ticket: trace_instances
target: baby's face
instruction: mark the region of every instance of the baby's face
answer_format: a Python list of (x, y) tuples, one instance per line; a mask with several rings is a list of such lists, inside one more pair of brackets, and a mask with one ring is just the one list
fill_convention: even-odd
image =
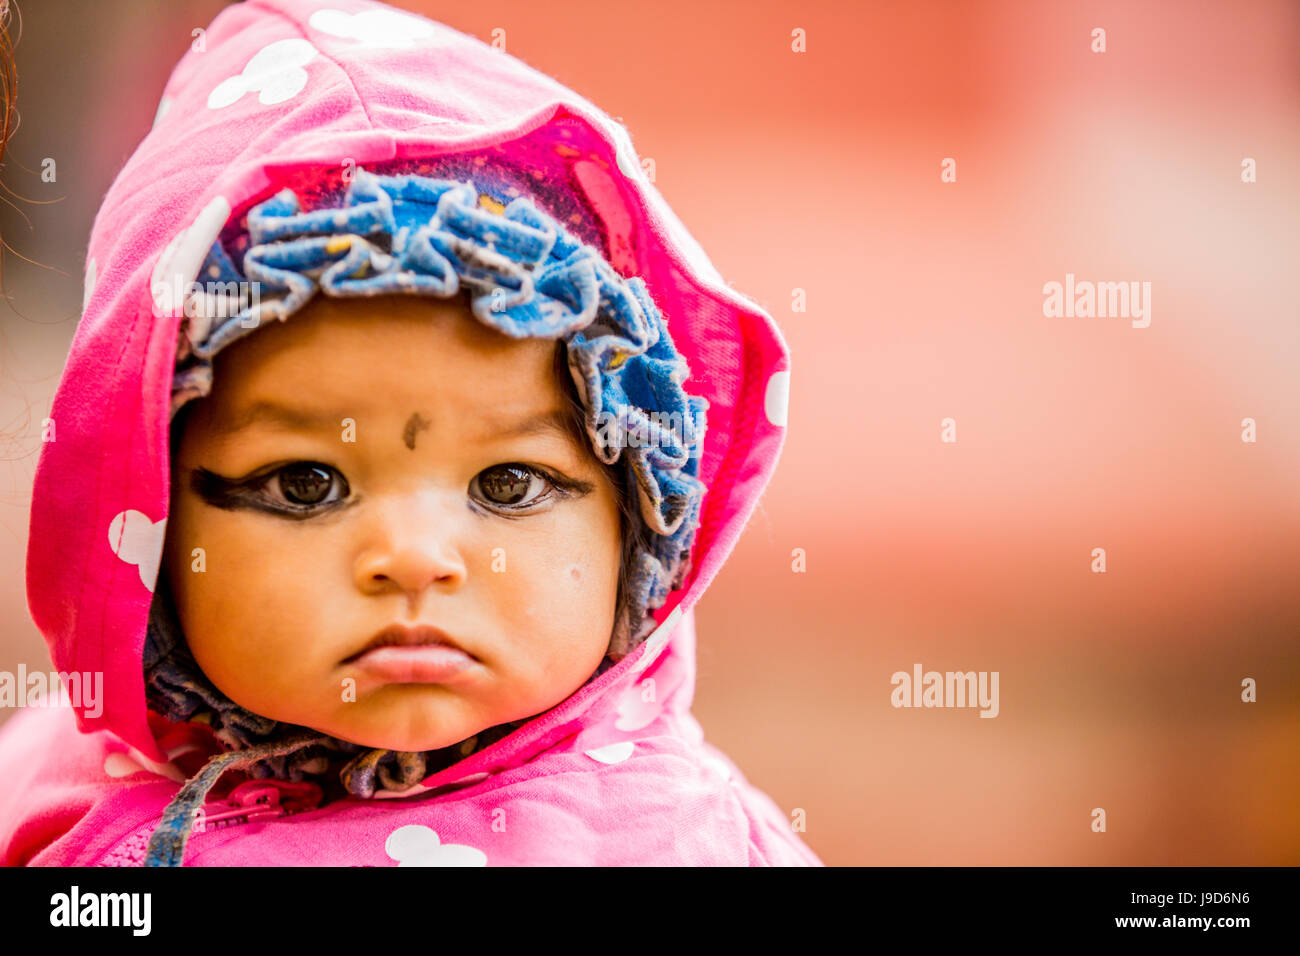
[[(176, 456), (164, 563), (184, 632), (198, 664), (222, 692), (247, 710), (371, 747), (415, 751), (446, 747), (494, 725), (544, 712), (577, 690), (600, 665), (614, 626), (621, 546), (617, 492), (598, 461), (562, 424), (566, 401), (553, 376), (554, 340), (513, 340), (475, 320), (462, 300), (406, 296), (338, 300), (320, 296), (284, 323), (272, 321), (216, 355), (213, 394), (195, 403)], [(375, 634), (392, 624), (436, 626), (471, 658), (461, 669), (438, 663), (436, 651), (401, 649), (363, 655)]]

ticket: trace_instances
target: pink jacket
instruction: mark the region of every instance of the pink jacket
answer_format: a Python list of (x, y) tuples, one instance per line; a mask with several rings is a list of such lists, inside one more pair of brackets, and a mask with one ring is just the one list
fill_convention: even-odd
[(731, 290), (646, 177), (625, 129), (589, 102), (518, 60), (445, 26), (368, 0), (252, 0), (224, 9), (173, 71), (152, 129), (118, 175), (96, 218), (88, 251), (84, 310), (51, 411), (56, 440), (45, 442), (35, 478), (27, 566), (27, 601), (57, 671), (103, 673), (102, 713), (66, 707), (23, 707), (0, 731), (0, 861), (8, 865), (139, 865), (149, 836), (181, 782), (215, 750), (208, 730), (196, 724), (172, 724), (146, 711), (141, 656), (169, 507), (168, 406), (180, 316), (155, 318), (152, 279), (176, 270), (189, 282), (226, 220), (277, 191), (282, 178), (315, 165), (368, 164), (513, 143), (531, 133), (557, 171), (580, 183), (617, 239), (611, 263), (621, 274), (643, 276), (693, 374), (686, 388), (709, 399), (701, 478), (708, 489), (687, 580), (655, 615), (658, 629), (628, 657), (504, 739), (425, 779), (415, 794), (295, 807), (293, 785), (257, 782), (273, 803), (250, 812), (229, 811), (235, 825), (195, 827), (185, 853), (185, 865), (822, 865), (792, 827), (792, 813), (749, 784), (734, 763), (707, 743), (690, 709), (695, 683), (694, 606), (727, 558), (774, 470), (784, 439), (790, 356), (778, 328), (759, 306)]

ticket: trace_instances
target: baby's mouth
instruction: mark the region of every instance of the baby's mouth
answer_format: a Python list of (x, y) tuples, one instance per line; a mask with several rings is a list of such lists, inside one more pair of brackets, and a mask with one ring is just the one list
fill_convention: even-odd
[(400, 623), (394, 623), (382, 629), (372, 637), (361, 651), (345, 659), (342, 663), (350, 663), (375, 650), (386, 647), (402, 647), (407, 648), (437, 646), (449, 647), (477, 660), (455, 640), (444, 631), (432, 625), (411, 625)]
[(384, 683), (441, 683), (451, 681), (478, 662), (477, 658), (462, 648), (443, 631), (430, 625), (413, 626), (394, 624), (378, 632), (361, 651), (346, 658), (340, 663), (354, 666)]

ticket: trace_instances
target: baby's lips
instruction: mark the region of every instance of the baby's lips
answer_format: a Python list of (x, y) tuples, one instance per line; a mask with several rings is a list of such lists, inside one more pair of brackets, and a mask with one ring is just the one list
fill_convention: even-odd
[(354, 667), (371, 677), (390, 683), (417, 683), (440, 684), (456, 681), (470, 669), (476, 662), (471, 656), (457, 648), (443, 644), (420, 645), (385, 645), (370, 649), (353, 662)]
[(404, 646), (408, 647), (434, 645), (447, 645), (463, 653), (477, 661), (477, 657), (460, 642), (435, 625), (424, 623), (395, 622), (382, 629), (374, 635), (360, 651), (345, 659), (344, 663), (353, 663), (371, 651), (381, 647), (392, 646)]

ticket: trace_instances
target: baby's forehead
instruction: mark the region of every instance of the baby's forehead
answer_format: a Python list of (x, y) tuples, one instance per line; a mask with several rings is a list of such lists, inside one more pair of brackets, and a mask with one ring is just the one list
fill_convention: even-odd
[(557, 339), (514, 339), (478, 321), (465, 304), (454, 300), (392, 296), (316, 301), (284, 322), (273, 322), (217, 353), (212, 396), (213, 427), (230, 434), (257, 424), (295, 430), (322, 428), (346, 418), (426, 423), (431, 428), (481, 441), (503, 436), (563, 436), (585, 450), (589, 444), (580, 422), (583, 412), (567, 367), (565, 345)]
[(551, 384), (562, 344), (554, 339), (509, 336), (475, 318), (463, 296), (446, 299), (415, 295), (342, 298), (319, 296), (285, 321), (269, 321), (216, 354), (213, 376), (259, 386), (267, 379), (353, 391), (407, 385), (468, 387), (476, 399), (516, 401)]

